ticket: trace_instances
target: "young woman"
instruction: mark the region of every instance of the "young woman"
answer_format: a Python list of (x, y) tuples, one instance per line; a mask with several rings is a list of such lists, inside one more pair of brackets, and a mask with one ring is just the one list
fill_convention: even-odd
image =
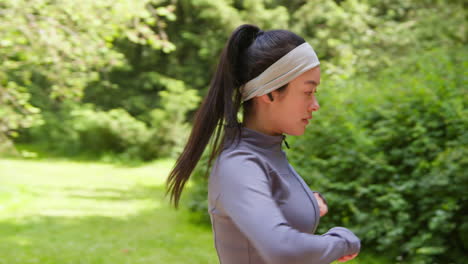
[[(360, 240), (349, 230), (343, 227), (335, 227), (320, 236), (314, 234), (321, 216), (327, 212), (326, 202), (319, 193), (311, 191), (289, 163), (282, 147), (283, 142), (287, 145), (284, 134), (303, 135), (313, 113), (320, 109), (315, 93), (320, 82), (320, 63), (313, 49), (304, 39), (289, 31), (283, 30), (263, 31), (253, 25), (242, 25), (233, 32), (221, 55), (218, 67), (208, 93), (196, 115), (194, 125), (188, 142), (169, 177), (167, 193), (171, 193), (171, 200), (176, 207), (185, 184), (214, 132), (213, 147), (209, 161), (209, 165), (214, 161), (209, 180), (208, 196), (209, 210), (217, 253), (222, 264), (261, 264), (265, 263), (284, 264), (314, 264), (329, 263), (336, 260), (345, 261), (356, 257), (360, 249)], [(238, 121), (238, 111), (242, 105), (243, 111), (242, 123)]]

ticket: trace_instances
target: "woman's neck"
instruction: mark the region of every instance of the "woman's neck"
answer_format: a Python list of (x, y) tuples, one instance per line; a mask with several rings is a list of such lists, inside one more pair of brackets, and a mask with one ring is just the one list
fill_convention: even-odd
[(243, 126), (248, 128), (262, 133), (267, 135), (276, 136), (281, 135), (281, 133), (275, 131), (271, 126), (271, 122), (268, 121), (271, 121), (265, 118), (259, 118), (259, 116), (255, 116), (253, 117), (244, 118), (246, 119), (242, 122)]

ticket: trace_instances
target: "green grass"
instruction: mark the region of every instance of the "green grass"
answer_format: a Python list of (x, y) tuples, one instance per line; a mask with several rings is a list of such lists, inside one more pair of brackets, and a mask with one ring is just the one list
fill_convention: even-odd
[(170, 209), (167, 200), (163, 200), (165, 176), (172, 165), (172, 161), (162, 161), (136, 168), (117, 167), (112, 165), (58, 161), (46, 161), (0, 160), (0, 264), (50, 263), (217, 263), (216, 253), (212, 244), (211, 229), (191, 224), (187, 211)]
[[(127, 167), (87, 162), (75, 162), (60, 160), (28, 160), (0, 159), (0, 264), (22, 264), (37, 263), (44, 264), (107, 263), (111, 264), (128, 263), (218, 263), (210, 227), (196, 225), (191, 222), (189, 213), (183, 208), (177, 211), (169, 207), (167, 199), (163, 199), (165, 177), (174, 162), (170, 160), (164, 160), (138, 167)], [(346, 263), (355, 264), (385, 263), (362, 253), (358, 259)], [(182, 196), (182, 203), (188, 198)]]

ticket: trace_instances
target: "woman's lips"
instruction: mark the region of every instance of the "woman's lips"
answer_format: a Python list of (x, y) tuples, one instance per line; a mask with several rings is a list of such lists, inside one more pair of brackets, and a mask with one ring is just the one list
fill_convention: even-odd
[(312, 119), (312, 116), (310, 116), (301, 120), (306, 124), (309, 124), (310, 121), (308, 120)]

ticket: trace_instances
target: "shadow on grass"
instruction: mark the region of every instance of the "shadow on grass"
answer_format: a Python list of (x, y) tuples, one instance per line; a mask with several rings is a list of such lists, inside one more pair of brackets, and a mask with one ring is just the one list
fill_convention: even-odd
[[(90, 199), (94, 200), (115, 201), (125, 201), (134, 200), (149, 199), (157, 201), (161, 201), (165, 198), (163, 193), (165, 192), (164, 187), (160, 186), (147, 186), (135, 185), (129, 189), (111, 188), (79, 188), (67, 187), (62, 189), (67, 193), (67, 198)], [(164, 200), (166, 203), (168, 202)]]
[(128, 155), (109, 152), (100, 154), (88, 152), (74, 152), (66, 153), (63, 151), (55, 151), (45, 144), (21, 144), (14, 144), (19, 155), (4, 154), (0, 153), (0, 157), (5, 158), (19, 160), (49, 161), (70, 161), (78, 163), (95, 163), (108, 164), (125, 167), (137, 167), (152, 162), (151, 160), (147, 161), (130, 157)]

